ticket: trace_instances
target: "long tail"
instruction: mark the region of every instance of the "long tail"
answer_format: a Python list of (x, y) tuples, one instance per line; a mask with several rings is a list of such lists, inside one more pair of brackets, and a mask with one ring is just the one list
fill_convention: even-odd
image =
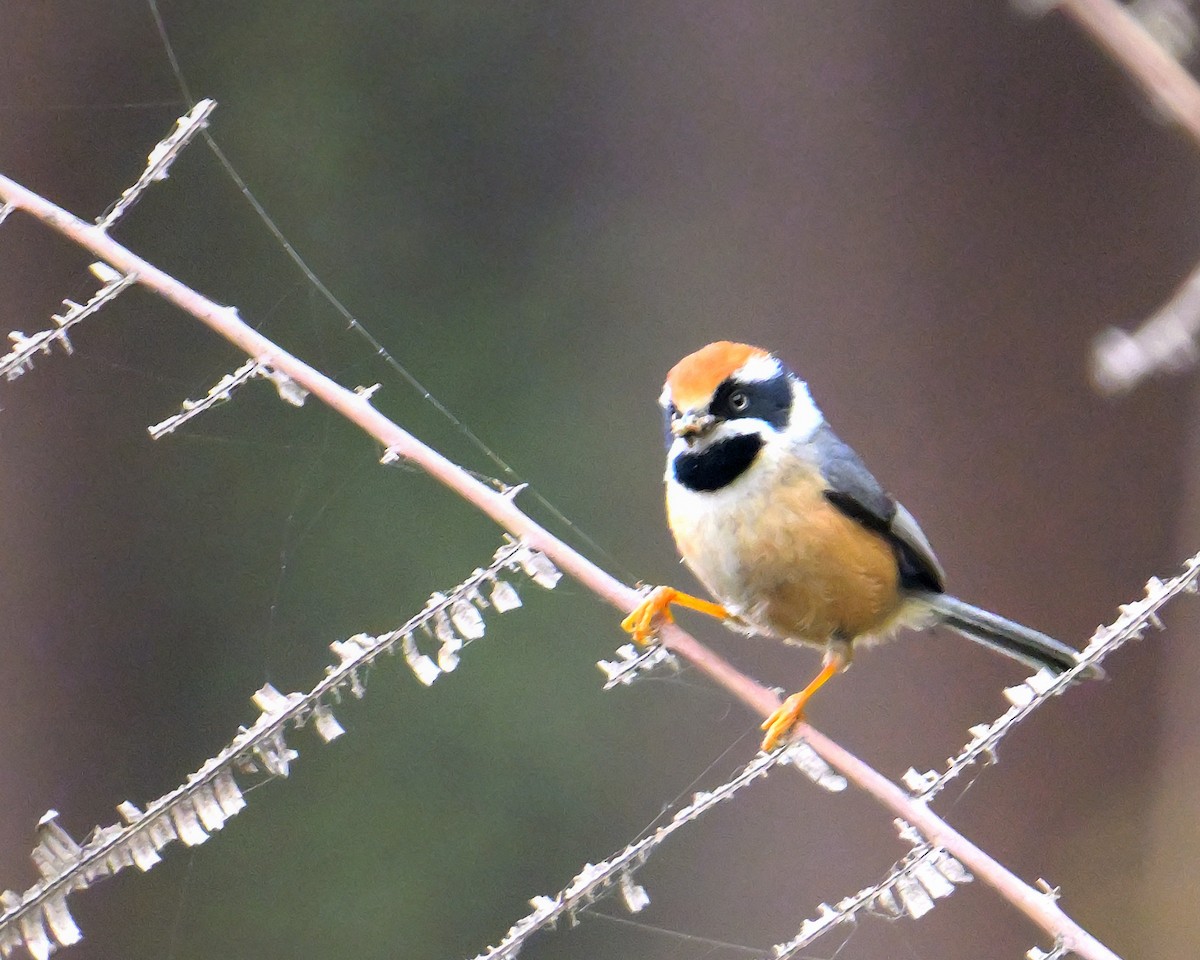
[[(1076, 651), (1050, 636), (970, 604), (956, 597), (941, 593), (921, 593), (920, 598), (930, 606), (939, 621), (962, 635), (995, 651), (1037, 669), (1045, 667), (1057, 674), (1065, 672), (1077, 666), (1079, 657)], [(1081, 678), (1091, 679), (1103, 676), (1103, 672), (1097, 667), (1090, 667), (1079, 674)]]

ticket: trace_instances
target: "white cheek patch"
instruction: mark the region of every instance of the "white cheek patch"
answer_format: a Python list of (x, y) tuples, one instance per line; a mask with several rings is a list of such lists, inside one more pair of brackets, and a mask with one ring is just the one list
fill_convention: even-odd
[(793, 401), (791, 415), (786, 432), (792, 437), (802, 440), (810, 439), (823, 422), (823, 416), (813, 400), (805, 382), (792, 377)]
[(676, 459), (685, 453), (688, 448), (686, 441), (681, 438), (676, 438), (669, 447), (668, 451), (666, 468), (664, 476), (664, 480), (668, 483), (674, 481), (674, 466)]

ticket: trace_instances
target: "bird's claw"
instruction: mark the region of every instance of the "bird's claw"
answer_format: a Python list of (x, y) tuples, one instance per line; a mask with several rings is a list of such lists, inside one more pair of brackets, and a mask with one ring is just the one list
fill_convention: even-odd
[(781, 739), (785, 737), (797, 723), (803, 719), (805, 702), (808, 698), (801, 692), (790, 696), (762, 723), (760, 729), (766, 731), (761, 746), (763, 752), (769, 752), (774, 749)]
[(677, 595), (677, 591), (670, 587), (660, 586), (653, 589), (621, 623), (622, 629), (630, 633), (634, 642), (642, 647), (649, 644), (655, 633), (656, 622), (661, 619), (673, 624), (674, 618), (669, 607)]

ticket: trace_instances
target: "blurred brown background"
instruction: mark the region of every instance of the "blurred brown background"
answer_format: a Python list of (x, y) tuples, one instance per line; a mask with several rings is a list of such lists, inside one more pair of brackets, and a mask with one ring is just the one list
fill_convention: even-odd
[[(1005, 4), (469, 3), (160, 2), (193, 95), (220, 101), (211, 132), (317, 274), (417, 378), (607, 552), (587, 551), (623, 578), (683, 583), (661, 515), (659, 384), (677, 357), (716, 337), (771, 346), (804, 375), (838, 430), (922, 521), (960, 594), (1080, 644), (1153, 574), (1173, 572), (1200, 532), (1192, 378), (1156, 379), (1118, 402), (1096, 397), (1085, 378), (1090, 338), (1152, 312), (1200, 256), (1196, 146), (1158, 120), (1118, 69), (1060, 15), (1029, 20)], [(371, 444), (320, 408), (286, 409), (259, 383), (175, 437), (151, 444), (144, 431), (241, 362), (235, 352), (163, 303), (134, 291), (77, 330), (75, 357), (51, 356), (0, 392), (0, 602), (6, 682), (0, 712), (0, 886), (25, 889), (33, 824), (51, 806), (75, 835), (173, 787), (255, 716), (247, 698), (260, 683), (305, 690), (321, 675), (329, 640), (394, 625), (492, 554), (499, 532), (420, 474), (378, 468)], [(375, 671), (367, 699), (338, 713), (350, 734), (327, 749), (302, 732), (292, 783), (266, 785), (217, 839), (191, 852), (178, 848), (147, 878), (128, 873), (72, 900), (86, 939), (72, 957), (470, 957), (497, 939), (536, 894), (556, 892), (582, 864), (623, 846), (674, 800), (729, 774), (755, 751), (754, 719), (693, 672), (604, 694), (593, 663), (622, 642), (614, 613), (566, 581), (554, 595), (526, 587), (524, 610), (496, 619), (457, 672), (426, 691), (396, 663)], [(1198, 856), (1195, 601), (1168, 609), (1168, 629), (1114, 658), (1109, 677), (1044, 708), (1003, 746), (1001, 764), (938, 801), (946, 818), (1023, 877), (1062, 885), (1065, 909), (1123, 956), (1193, 957), (1200, 919), (1191, 865)], [(654, 899), (635, 928), (589, 913), (579, 927), (537, 937), (523, 956), (684, 958), (753, 956), (660, 930), (763, 949), (791, 935), (816, 906), (874, 882), (903, 851), (885, 814), (863, 795), (830, 796), (779, 773), (671, 844), (638, 875)], [(108, 207), (185, 106), (145, 4), (0, 2), (0, 170), (87, 218)], [(348, 385), (382, 382), (381, 409), (472, 469), (498, 471), (354, 335), (293, 268), (204, 145), (195, 144), (115, 232), (117, 237)], [(814, 706), (812, 721), (888, 775), (940, 766), (976, 722), (995, 718), (1020, 671), (947, 634), (905, 638), (868, 654)], [(838, 958), (1015, 957), (1044, 938), (978, 883), (918, 922), (863, 920)], [(86, 256), (24, 217), (0, 226), (2, 329), (41, 330), (64, 297), (87, 298)], [(764, 682), (795, 688), (815, 666), (813, 655), (743, 641), (699, 621), (695, 632)], [(831, 957), (844, 939), (832, 936), (810, 954)]]

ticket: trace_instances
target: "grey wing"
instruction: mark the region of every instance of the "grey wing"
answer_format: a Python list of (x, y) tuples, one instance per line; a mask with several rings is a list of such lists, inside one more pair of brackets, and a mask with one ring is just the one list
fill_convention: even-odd
[(822, 474), (829, 486), (825, 494), (831, 503), (849, 517), (888, 538), (896, 548), (902, 580), (906, 586), (938, 592), (943, 591), (944, 573), (926, 537), (914, 517), (905, 508), (890, 497), (850, 447), (838, 438), (826, 424), (822, 424), (808, 443), (813, 446)]
[(908, 571), (902, 566), (902, 571), (913, 586), (918, 586), (940, 594), (944, 590), (945, 574), (926, 536), (913, 516), (903, 505), (897, 503), (890, 530), (891, 536), (903, 549), (907, 561), (913, 566)]

